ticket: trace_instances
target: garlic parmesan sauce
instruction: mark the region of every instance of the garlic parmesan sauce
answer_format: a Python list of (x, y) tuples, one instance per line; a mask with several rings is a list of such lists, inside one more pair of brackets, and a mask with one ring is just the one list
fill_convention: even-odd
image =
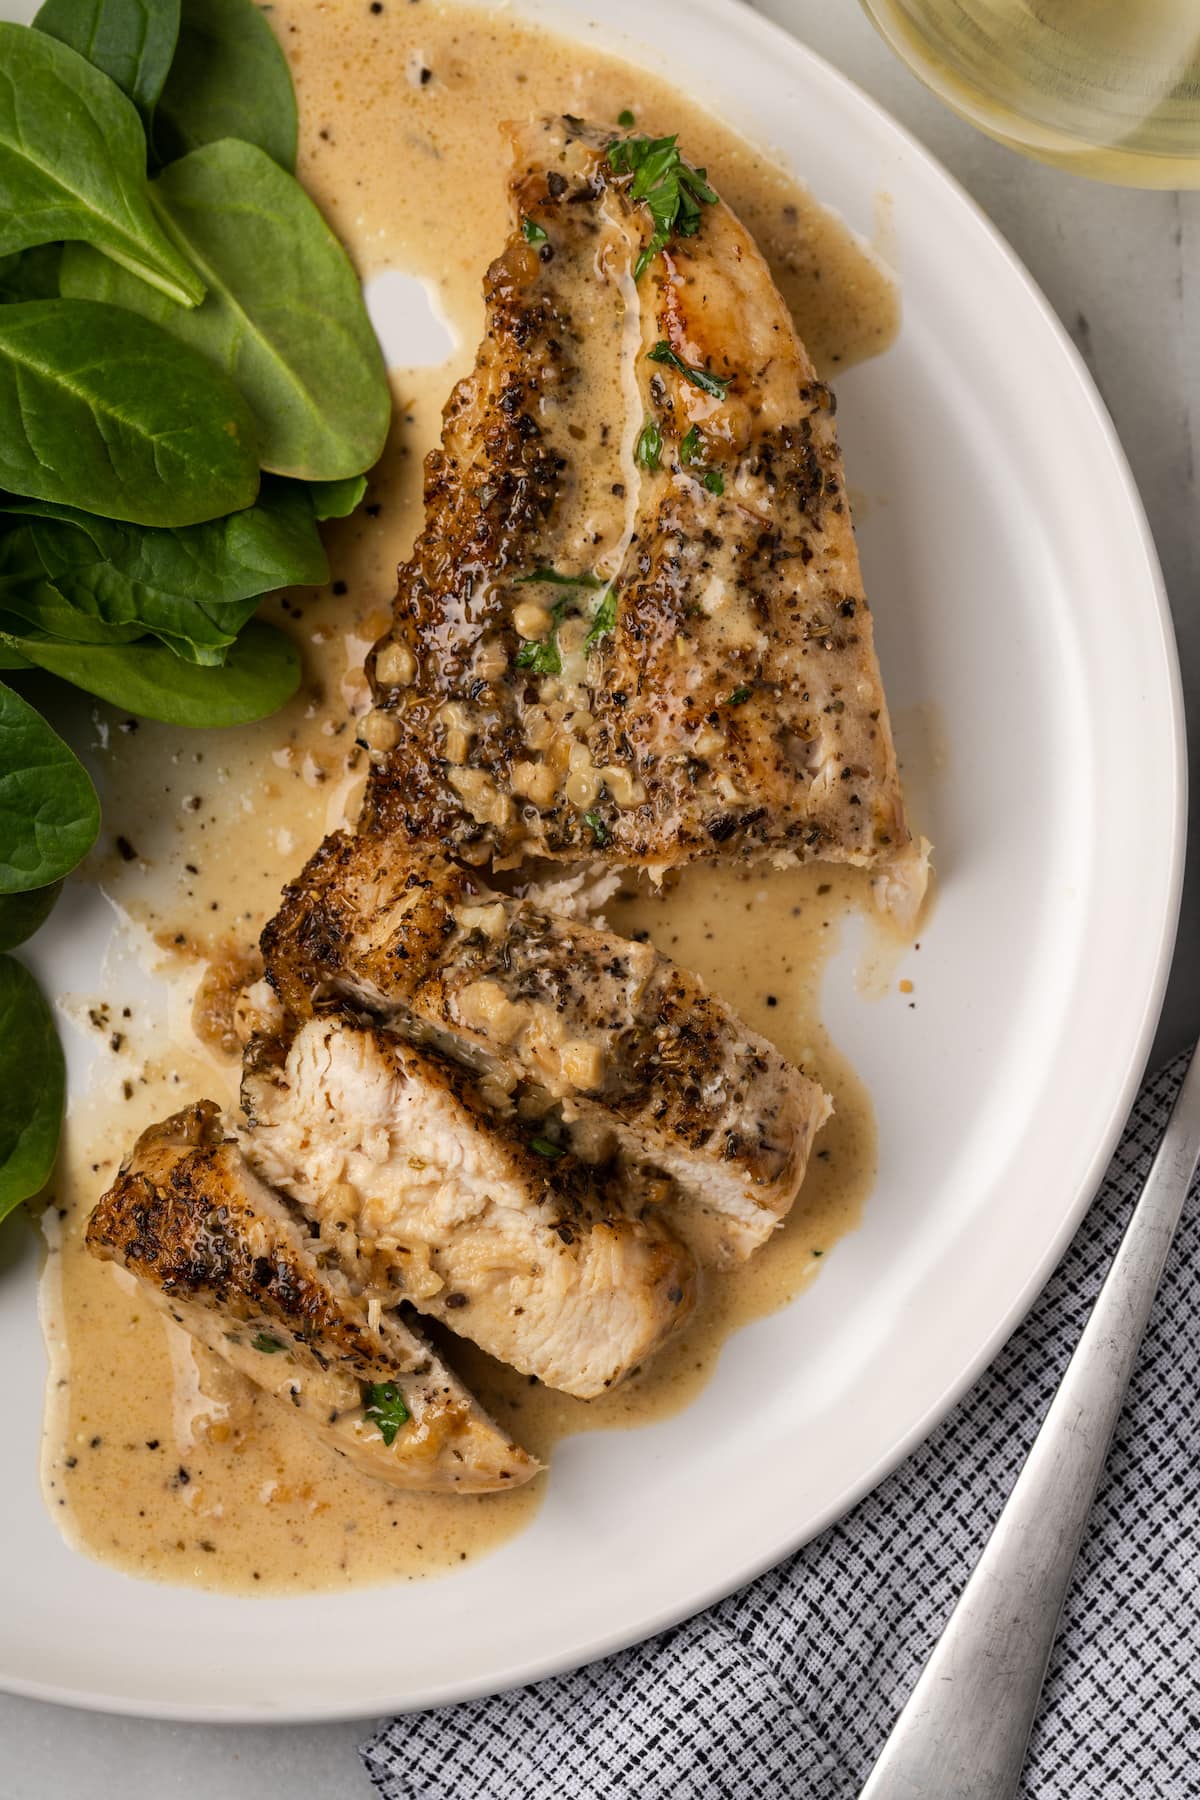
[[(419, 0), (275, 0), (268, 13), (293, 66), (301, 117), (299, 174), (367, 279), (392, 267), (425, 279), (458, 343), (447, 365), (394, 372), (395, 429), (358, 516), (327, 528), (332, 584), (279, 596), (266, 608), (302, 648), (303, 690), (281, 715), (246, 729), (191, 734), (98, 709), (95, 719), (105, 835), (85, 870), (116, 910), (119, 932), (94, 994), (61, 996), (60, 1008), (100, 1049), (90, 1091), (72, 1108), (58, 1180), (41, 1216), (48, 1249), (41, 1304), (50, 1360), (43, 1460), (44, 1495), (64, 1534), (86, 1552), (137, 1574), (224, 1590), (309, 1589), (427, 1577), (486, 1551), (529, 1522), (553, 1473), (514, 1493), (474, 1498), (409, 1497), (356, 1473), (306, 1436), (292, 1416), (170, 1326), (126, 1274), (90, 1259), (81, 1246), (86, 1216), (140, 1129), (202, 1094), (235, 1107), (238, 1072), (230, 1004), (281, 889), (327, 831), (354, 817), (365, 769), (355, 724), (368, 705), (362, 655), (386, 623), (396, 568), (419, 528), (421, 460), (438, 438), (441, 406), (453, 381), (469, 368), (482, 326), (481, 275), (508, 233), (500, 122), (554, 109), (609, 121), (628, 109), (647, 133), (680, 132), (682, 144), (755, 234), (824, 376), (886, 347), (897, 326), (897, 296), (883, 268), (832, 215), (762, 155), (656, 77), (490, 10)], [(613, 928), (641, 933), (696, 972), (830, 1089), (837, 1105), (789, 1223), (743, 1270), (707, 1277), (696, 1317), (674, 1345), (610, 1396), (589, 1404), (547, 1391), (464, 1345), (453, 1360), (519, 1442), (545, 1458), (568, 1432), (641, 1426), (686, 1404), (703, 1388), (730, 1330), (799, 1296), (841, 1234), (854, 1227), (873, 1179), (876, 1141), (869, 1098), (819, 1022), (820, 975), (849, 913), (867, 907), (865, 880), (831, 868), (766, 874), (700, 868), (657, 897), (645, 891), (617, 897), (606, 912)]]

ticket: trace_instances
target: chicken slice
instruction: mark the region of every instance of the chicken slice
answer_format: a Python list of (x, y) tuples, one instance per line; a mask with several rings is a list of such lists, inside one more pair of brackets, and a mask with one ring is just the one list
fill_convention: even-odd
[(474, 366), (446, 403), (442, 444), (426, 461), (426, 525), (400, 575), (392, 628), (367, 660), (377, 710), (365, 730), (372, 756), (363, 828), (445, 848), (474, 863), (591, 857), (661, 869), (702, 857), (844, 861), (878, 871), (880, 903), (912, 918), (925, 886), (927, 846), (911, 843), (846, 493), (831, 391), (820, 382), (753, 239), (719, 198), (697, 202), (694, 236), (676, 236), (634, 277), (654, 226), (626, 160), (638, 149), (609, 151), (616, 135), (565, 116), (511, 128), (513, 236), (484, 279), (488, 326)]
[(85, 1235), (89, 1251), (126, 1267), (174, 1320), (266, 1391), (292, 1407), (308, 1429), (366, 1473), (400, 1488), (430, 1492), (487, 1493), (517, 1486), (536, 1474), (540, 1465), (506, 1437), (429, 1346), (397, 1313), (366, 1306), (331, 1257), (316, 1261), (311, 1237), (287, 1207), (251, 1169), (213, 1103), (204, 1100), (143, 1133), (120, 1175), (92, 1212)]
[(249, 1047), (242, 1101), (251, 1125), (245, 1148), (258, 1172), (297, 1201), (343, 1258), (356, 1253), (363, 1289), (403, 1298), (521, 1371), (581, 1399), (600, 1395), (652, 1354), (691, 1311), (695, 1293), (695, 1262), (652, 1214), (635, 1218), (645, 1199), (616, 1167), (593, 1168), (558, 1147), (536, 1120), (524, 1121), (502, 1092), (486, 1105), (473, 1076), (414, 1049), (379, 1028), (323, 1015), (306, 1023), (286, 1047), (259, 1043)]
[(289, 1014), (303, 1019), (329, 995), (350, 1000), (403, 1033), (490, 1075), (501, 1092), (523, 1091), (554, 1104), (577, 1156), (604, 1161), (616, 1149), (627, 1166), (647, 1166), (675, 1184), (663, 1202), (673, 1227), (707, 1260), (726, 1263), (744, 1257), (765, 1240), (786, 1215), (802, 1182), (813, 1138), (832, 1108), (824, 1092), (689, 974), (652, 948), (491, 890), (475, 875), (434, 854), (408, 853), (378, 838), (337, 835), (325, 841), (262, 934), (267, 976)]

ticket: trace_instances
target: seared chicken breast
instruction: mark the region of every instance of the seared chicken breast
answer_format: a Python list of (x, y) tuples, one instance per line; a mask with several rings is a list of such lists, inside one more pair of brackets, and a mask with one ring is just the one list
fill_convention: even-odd
[(409, 854), (379, 838), (337, 835), (322, 845), (262, 935), (266, 974), (288, 1013), (301, 1020), (334, 997), (352, 1002), (415, 1042), (423, 1042), (489, 1076), (492, 1093), (554, 1120), (553, 1132), (582, 1159), (606, 1162), (616, 1153), (624, 1164), (666, 1177), (662, 1202), (675, 1230), (708, 1260), (726, 1262), (745, 1256), (768, 1237), (787, 1213), (801, 1184), (813, 1138), (831, 1110), (826, 1094), (688, 973), (645, 944), (543, 910), (531, 901), (503, 895), (437, 854)]
[[(128, 1268), (172, 1315), (366, 1471), (403, 1487), (485, 1493), (529, 1479), (538, 1466), (489, 1419), (412, 1323), (422, 1313), (542, 1382), (582, 1398), (602, 1394), (656, 1352), (694, 1307), (698, 1261), (729, 1266), (765, 1243), (791, 1209), (830, 1099), (691, 974), (567, 904), (572, 881), (617, 885), (622, 867), (662, 874), (694, 860), (841, 861), (870, 871), (881, 907), (914, 920), (927, 880), (927, 849), (907, 826), (834, 423), (834, 409), (749, 234), (673, 141), (610, 134), (563, 115), (511, 129), (513, 235), (485, 277), (486, 331), (474, 367), (447, 401), (441, 446), (426, 461), (424, 528), (400, 574), (391, 627), (367, 658), (374, 707), (361, 725), (371, 764), (358, 834), (329, 837), (285, 895), (260, 941), (268, 989), (204, 997), (220, 1044), (250, 1031), (237, 1136), (205, 1101), (146, 1133), (88, 1225), (88, 1247)], [(518, 866), (526, 883), (554, 870), (553, 898), (502, 890)]]
[(592, 1398), (616, 1383), (653, 1352), (690, 1312), (696, 1287), (694, 1259), (648, 1208), (643, 1219), (640, 1189), (612, 1162), (598, 1167), (580, 1162), (496, 1089), (489, 1106), (471, 1075), (410, 1048), (391, 1033), (335, 1016), (310, 1019), (286, 1046), (250, 1045), (242, 1101), (251, 1124), (245, 1148), (261, 1176), (296, 1200), (343, 1259), (353, 1255), (362, 1289), (408, 1301), (519, 1370), (578, 1397)]
[(201, 1102), (143, 1133), (117, 1180), (91, 1213), (85, 1241), (95, 1255), (122, 1265), (173, 1319), (267, 1392), (292, 1408), (308, 1429), (366, 1473), (400, 1488), (434, 1492), (482, 1493), (503, 1490), (529, 1480), (540, 1466), (502, 1433), (432, 1349), (399, 1315), (359, 1298), (333, 1255), (316, 1255), (309, 1231), (250, 1167), (212, 1102)]
[[(924, 848), (911, 843), (852, 526), (829, 389), (819, 380), (763, 259), (741, 222), (674, 151), (555, 116), (512, 129), (512, 238), (486, 275), (487, 328), (473, 371), (458, 384), (445, 409), (442, 445), (426, 461), (426, 525), (400, 575), (392, 629), (367, 659), (376, 707), (364, 730), (373, 757), (362, 828), (504, 867), (532, 857), (597, 858), (659, 870), (702, 857), (843, 860), (878, 872), (880, 899), (903, 917), (914, 914), (925, 884)], [(691, 231), (659, 246), (648, 201), (656, 170), (689, 183)]]

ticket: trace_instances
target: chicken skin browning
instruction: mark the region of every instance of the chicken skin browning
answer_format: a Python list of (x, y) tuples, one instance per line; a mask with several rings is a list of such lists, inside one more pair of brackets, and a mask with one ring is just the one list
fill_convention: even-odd
[(400, 1488), (428, 1492), (483, 1493), (506, 1490), (532, 1478), (540, 1466), (500, 1430), (428, 1345), (399, 1314), (369, 1307), (331, 1255), (317, 1256), (309, 1231), (253, 1171), (212, 1103), (202, 1101), (143, 1133), (115, 1183), (96, 1205), (86, 1229), (89, 1250), (126, 1268), (169, 1316), (271, 1395), (292, 1407), (307, 1429), (367, 1474)]
[(495, 1089), (553, 1110), (567, 1144), (583, 1159), (604, 1160), (611, 1156), (664, 1177), (662, 1213), (705, 1260), (726, 1263), (749, 1255), (784, 1219), (802, 1182), (813, 1138), (831, 1110), (826, 1095), (693, 977), (651, 947), (496, 892), (475, 875), (434, 854), (403, 855), (379, 838), (328, 838), (284, 900), (261, 939), (267, 975), (288, 1014), (303, 1019), (333, 995), (352, 1002), (405, 1035), (488, 1075)]
[(877, 872), (880, 903), (911, 918), (925, 886), (925, 847), (911, 843), (850, 517), (830, 391), (820, 382), (753, 240), (719, 198), (701, 205), (694, 235), (675, 237), (633, 277), (654, 225), (611, 133), (559, 116), (512, 129), (512, 237), (486, 277), (487, 331), (473, 371), (458, 384), (445, 409), (442, 445), (426, 461), (426, 525), (401, 573), (392, 629), (367, 660), (377, 708), (366, 730), (373, 757), (363, 827), (505, 867), (532, 857), (597, 858), (659, 870), (699, 858), (846, 861)]
[(242, 1101), (251, 1125), (244, 1144), (259, 1173), (295, 1200), (345, 1256), (356, 1250), (363, 1290), (405, 1300), (524, 1373), (584, 1399), (601, 1394), (654, 1352), (691, 1311), (695, 1288), (694, 1259), (646, 1207), (638, 1186), (613, 1163), (596, 1167), (578, 1161), (498, 1092), (489, 1106), (471, 1075), (406, 1046), (393, 1034), (336, 1016), (310, 1019), (287, 1045), (250, 1045)]
[[(88, 1248), (128, 1269), (173, 1318), (282, 1402), (358, 1468), (402, 1488), (484, 1493), (520, 1484), (540, 1466), (498, 1428), (422, 1336), (422, 1314), (535, 1379), (583, 1399), (601, 1395), (649, 1359), (694, 1312), (701, 1264), (730, 1268), (766, 1243), (792, 1209), (830, 1098), (689, 972), (587, 914), (631, 867), (656, 880), (695, 861), (852, 864), (870, 873), (878, 906), (911, 925), (927, 888), (928, 845), (910, 833), (845, 488), (833, 406), (750, 235), (679, 149), (561, 115), (510, 127), (512, 236), (485, 276), (486, 331), (473, 371), (455, 386), (425, 470), (425, 523), (400, 574), (389, 630), (368, 655), (367, 786), (357, 830), (329, 837), (290, 886), (260, 939), (265, 978), (229, 1011), (246, 1046), (238, 1126), (205, 1100), (146, 1132), (88, 1223)], [(651, 179), (681, 182), (685, 208), (664, 226)]]

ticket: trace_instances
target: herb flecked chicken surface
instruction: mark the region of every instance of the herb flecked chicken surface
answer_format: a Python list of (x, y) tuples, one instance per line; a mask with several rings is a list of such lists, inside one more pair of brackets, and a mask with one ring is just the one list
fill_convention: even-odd
[(567, 116), (513, 128), (513, 236), (486, 276), (487, 327), (474, 368), (451, 394), (440, 447), (426, 461), (426, 525), (400, 575), (392, 628), (367, 660), (377, 708), (367, 728), (373, 759), (364, 826), (447, 847), (473, 862), (599, 858), (660, 871), (698, 858), (847, 861), (878, 872), (880, 899), (902, 917), (914, 914), (925, 885), (925, 853), (911, 841), (856, 549), (829, 389), (819, 380), (761, 255), (741, 223), (669, 140), (617, 139)]
[(358, 1261), (334, 1240), (324, 1246), (250, 1167), (214, 1104), (202, 1101), (143, 1133), (115, 1184), (97, 1204), (86, 1228), (88, 1249), (127, 1270), (170, 1318), (274, 1397), (293, 1408), (304, 1426), (364, 1472), (405, 1490), (477, 1493), (501, 1490), (528, 1480), (540, 1467), (499, 1429), (409, 1322), (365, 1299)]
[(446, 403), (442, 444), (426, 461), (426, 523), (400, 576), (392, 627), (367, 658), (374, 705), (363, 727), (372, 765), (358, 832), (329, 837), (285, 894), (261, 941), (268, 985), (248, 1006), (240, 1121), (204, 1101), (145, 1133), (89, 1224), (88, 1247), (130, 1270), (168, 1312), (365, 1471), (402, 1487), (480, 1492), (526, 1481), (539, 1466), (501, 1433), (422, 1336), (422, 1313), (549, 1386), (593, 1398), (643, 1364), (691, 1314), (703, 1265), (729, 1266), (765, 1243), (794, 1203), (829, 1097), (688, 972), (588, 915), (627, 867), (659, 879), (694, 860), (844, 861), (870, 870), (881, 906), (912, 920), (926, 886), (927, 848), (907, 826), (835, 433), (833, 405), (747, 232), (672, 140), (616, 136), (565, 116), (511, 128), (513, 235), (485, 278), (487, 329), (475, 366)]

